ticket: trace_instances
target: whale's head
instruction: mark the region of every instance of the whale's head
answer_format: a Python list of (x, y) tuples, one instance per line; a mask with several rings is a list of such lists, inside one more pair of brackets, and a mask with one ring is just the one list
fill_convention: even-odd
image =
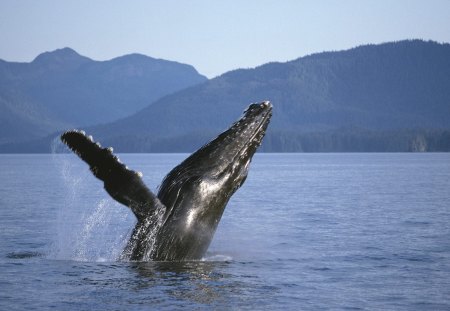
[[(183, 236), (182, 240), (171, 239), (171, 244), (164, 245), (159, 248), (164, 249), (164, 253), (171, 254), (170, 248), (190, 251), (180, 256), (186, 259), (196, 258), (205, 252), (214, 233), (225, 207), (233, 193), (242, 185), (246, 178), (251, 160), (263, 138), (272, 114), (272, 106), (269, 101), (250, 105), (244, 112), (243, 116), (215, 139), (201, 148), (172, 170), (164, 179), (159, 189), (158, 198), (166, 207), (164, 234), (170, 234), (174, 236)], [(170, 255), (159, 254), (158, 256), (171, 261)]]
[(235, 190), (240, 187), (247, 175), (249, 165), (254, 154), (261, 143), (264, 136), (272, 114), (272, 106), (270, 102), (266, 101), (252, 104), (244, 111), (243, 116), (215, 139), (206, 145), (193, 155), (202, 158), (203, 176), (211, 178), (221, 178), (225, 177), (230, 185)]
[(164, 202), (164, 193), (174, 187), (176, 188), (187, 181), (201, 180), (213, 184), (220, 182), (222, 191), (229, 188), (232, 190), (231, 194), (242, 185), (247, 175), (249, 165), (254, 154), (261, 143), (264, 136), (272, 114), (272, 104), (268, 101), (251, 104), (244, 112), (242, 117), (216, 138), (198, 150), (171, 171), (165, 178), (160, 188), (159, 197)]

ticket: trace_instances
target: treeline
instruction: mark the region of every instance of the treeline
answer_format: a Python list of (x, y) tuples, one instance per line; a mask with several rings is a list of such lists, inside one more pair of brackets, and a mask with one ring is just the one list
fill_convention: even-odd
[(372, 131), (357, 129), (344, 129), (336, 131), (307, 133), (268, 133), (262, 146), (262, 150), (266, 152), (450, 152), (450, 130), (402, 130), (380, 131)]
[[(450, 130), (424, 129), (377, 131), (356, 128), (348, 128), (331, 131), (315, 132), (281, 132), (273, 131), (269, 130), (260, 149), (263, 152), (450, 152)], [(105, 147), (113, 146), (116, 153), (166, 153), (193, 152), (216, 137), (220, 133), (206, 132), (197, 132), (181, 136), (161, 138), (150, 135), (139, 135), (118, 136), (112, 138), (100, 139), (100, 143)], [(43, 139), (26, 143), (0, 145), (0, 153), (39, 153), (60, 152), (65, 149), (56, 134)]]
[[(266, 152), (450, 152), (450, 130), (405, 130), (373, 131), (354, 128), (352, 129), (343, 129), (326, 132), (309, 132), (299, 133), (277, 132), (268, 131), (260, 150)], [(218, 135), (211, 133), (193, 133), (183, 136), (159, 139), (149, 136), (138, 136), (117, 137), (112, 140), (105, 141), (104, 145), (111, 145), (119, 152), (192, 152), (211, 140)]]

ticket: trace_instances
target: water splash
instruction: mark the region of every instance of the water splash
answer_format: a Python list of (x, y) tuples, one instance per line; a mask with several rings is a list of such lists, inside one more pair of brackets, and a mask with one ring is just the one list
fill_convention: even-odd
[(51, 259), (83, 261), (116, 261), (120, 256), (134, 226), (135, 218), (129, 209), (112, 200), (102, 188), (102, 182), (93, 177), (85, 164), (81, 162), (72, 154), (62, 154), (67, 150), (62, 143), (55, 139), (51, 145), (53, 161), (60, 173), (64, 191), (62, 203), (55, 216), (57, 218), (53, 244), (47, 256)]
[(201, 259), (201, 261), (210, 262), (229, 262), (233, 260), (233, 257), (227, 255), (221, 254), (207, 254), (206, 256)]
[(144, 223), (137, 225), (134, 232), (121, 256), (121, 260), (131, 260), (134, 256), (136, 251), (142, 252), (142, 261), (151, 261), (156, 251), (156, 240), (158, 232), (164, 222), (164, 216), (166, 212), (166, 207), (162, 204), (158, 203), (154, 211), (150, 216), (146, 218)]
[(148, 246), (143, 257), (143, 261), (150, 261), (155, 251), (156, 239), (157, 234), (161, 227), (163, 223), (163, 218), (165, 214), (166, 210), (165, 206), (161, 204), (156, 208), (156, 212), (150, 217), (148, 218), (146, 242)]

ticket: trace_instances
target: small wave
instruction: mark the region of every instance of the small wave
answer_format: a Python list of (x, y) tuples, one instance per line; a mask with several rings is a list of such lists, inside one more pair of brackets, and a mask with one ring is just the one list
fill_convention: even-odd
[(315, 271), (330, 271), (331, 269), (332, 268), (324, 267), (312, 267), (311, 269)]
[(233, 259), (231, 256), (219, 254), (213, 254), (215, 255), (206, 256), (201, 259), (201, 261), (222, 262), (226, 262), (234, 260)]
[(41, 257), (44, 255), (43, 253), (27, 251), (23, 251), (25, 252), (15, 252), (9, 253), (5, 256), (8, 258), (13, 259), (23, 259), (37, 257)]
[(407, 220), (402, 223), (408, 226), (428, 226), (432, 225), (432, 223), (427, 221), (408, 220)]

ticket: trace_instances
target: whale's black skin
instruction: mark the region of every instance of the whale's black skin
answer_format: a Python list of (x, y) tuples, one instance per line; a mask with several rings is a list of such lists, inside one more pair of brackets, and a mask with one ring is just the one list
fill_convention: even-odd
[(227, 130), (195, 152), (175, 168), (164, 178), (156, 196), (143, 183), (140, 174), (127, 168), (112, 152), (112, 148), (103, 148), (82, 131), (75, 130), (66, 132), (60, 138), (66, 144), (82, 159), (88, 163), (93, 174), (104, 182), (104, 188), (115, 200), (129, 207), (137, 217), (137, 223), (123, 254), (123, 258), (134, 260), (180, 261), (201, 259), (207, 250), (227, 203), (232, 195), (245, 181), (251, 159), (262, 140), (271, 117), (272, 107), (269, 101), (250, 105), (242, 117)]

